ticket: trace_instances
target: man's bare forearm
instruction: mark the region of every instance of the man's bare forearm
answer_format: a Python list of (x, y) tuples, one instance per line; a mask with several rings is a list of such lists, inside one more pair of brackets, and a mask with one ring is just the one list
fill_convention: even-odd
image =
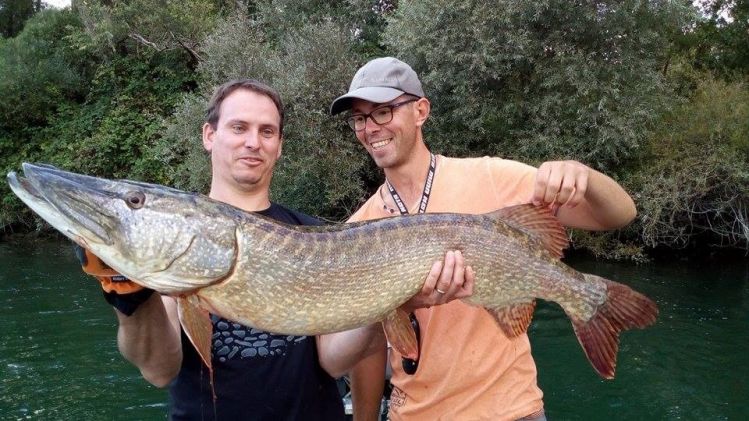
[(118, 346), (122, 355), (139, 369), (144, 378), (150, 383), (158, 387), (165, 387), (175, 378), (180, 369), (182, 356), (179, 321), (177, 317), (176, 302), (170, 298), (162, 298), (159, 294), (153, 293), (147, 301), (140, 305), (131, 316), (126, 316), (115, 309), (119, 321), (118, 336)]
[(589, 181), (584, 200), (579, 206), (571, 209), (565, 206), (560, 207), (558, 216), (561, 222), (566, 226), (591, 230), (607, 230), (620, 228), (630, 223), (635, 217), (637, 212), (633, 200), (623, 188), (611, 178), (595, 170), (590, 170)]
[(385, 370), (387, 359), (387, 351), (384, 347), (376, 352), (364, 358), (351, 369), (349, 374), (350, 380), (353, 411), (353, 417), (354, 421), (377, 421), (380, 417), (380, 407), (384, 389), (385, 379)]

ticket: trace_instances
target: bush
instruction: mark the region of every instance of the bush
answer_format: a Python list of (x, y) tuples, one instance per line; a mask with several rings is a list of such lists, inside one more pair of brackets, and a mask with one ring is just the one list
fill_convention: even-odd
[(435, 150), (458, 156), (493, 154), (539, 163), (548, 159), (573, 158), (609, 172), (638, 154), (649, 130), (668, 100), (670, 93), (659, 71), (670, 32), (680, 27), (683, 5), (671, 2), (573, 2), (550, 0), (535, 2), (502, 1), (485, 3), (460, 0), (419, 0), (400, 3), (390, 20), (384, 38), (392, 53), (410, 64), (421, 76), (427, 95), (433, 101), (433, 117), (427, 139)]
[(628, 178), (628, 183), (634, 191), (640, 210), (639, 226), (642, 242), (651, 247), (662, 245), (677, 247), (696, 246), (695, 241), (702, 240), (704, 245), (749, 247), (749, 91), (745, 84), (717, 81), (706, 74), (690, 101), (666, 116), (649, 142), (649, 153), (639, 169)]

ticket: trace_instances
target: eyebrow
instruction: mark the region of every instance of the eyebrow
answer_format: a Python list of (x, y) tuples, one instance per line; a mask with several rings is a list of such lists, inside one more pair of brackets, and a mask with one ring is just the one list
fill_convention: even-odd
[[(271, 127), (277, 130), (281, 129), (280, 128), (280, 124), (277, 122), (260, 122), (256, 124), (260, 127)], [(251, 125), (251, 123), (245, 120), (241, 119), (231, 119), (226, 122), (226, 125), (230, 125), (229, 126), (237, 124), (247, 125), (247, 126)]]
[[(371, 109), (370, 112), (374, 110), (383, 106), (390, 105), (394, 101), (390, 101), (386, 103), (372, 103), (374, 104)], [(352, 106), (351, 110), (350, 110), (352, 114), (361, 113), (359, 114), (364, 114), (364, 112), (359, 108)]]

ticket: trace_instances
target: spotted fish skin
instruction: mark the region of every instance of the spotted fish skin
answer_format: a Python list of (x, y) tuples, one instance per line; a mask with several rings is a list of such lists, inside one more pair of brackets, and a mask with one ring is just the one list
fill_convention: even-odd
[[(378, 321), (418, 292), (433, 262), (442, 257), (447, 250), (461, 250), (476, 272), (477, 283), (469, 303), (495, 308), (519, 302), (530, 302), (535, 297), (554, 299), (580, 318), (589, 319), (594, 307), (605, 295), (606, 286), (601, 283), (585, 283), (582, 275), (570, 269), (544, 249), (531, 250), (532, 238), (491, 216), (452, 214), (420, 214), (330, 227), (308, 228), (283, 225), (259, 219), (238, 227), (238, 264), (223, 282), (202, 289), (199, 295), (231, 320), (247, 320), (260, 328), (294, 334), (319, 334), (348, 329)], [(538, 255), (535, 259), (527, 259), (528, 250)]]
[(566, 232), (547, 209), (524, 204), (481, 215), (425, 213), (363, 222), (316, 227), (291, 226), (197, 195), (157, 185), (122, 180), (114, 181), (67, 172), (48, 166), (24, 164), (25, 179), (9, 173), (8, 182), (18, 197), (63, 234), (92, 251), (113, 268), (143, 286), (179, 297), (182, 324), (206, 361), (210, 346), (211, 328), (208, 312), (256, 328), (288, 335), (317, 335), (345, 330), (388, 319), (400, 305), (419, 292), (432, 264), (450, 250), (460, 250), (477, 275), (473, 295), (464, 301), (488, 309), (506, 336), (524, 334), (531, 320), (536, 298), (557, 302), (571, 319), (581, 345), (596, 371), (606, 379), (614, 376), (620, 330), (651, 325), (657, 316), (656, 304), (623, 284), (575, 271), (558, 260), (567, 244)]

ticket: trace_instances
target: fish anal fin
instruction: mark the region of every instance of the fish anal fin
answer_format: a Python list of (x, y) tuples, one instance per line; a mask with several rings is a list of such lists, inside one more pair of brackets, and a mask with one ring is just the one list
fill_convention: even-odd
[[(178, 296), (178, 312), (180, 323), (188, 338), (195, 348), (204, 364), (208, 369), (212, 389), (213, 387), (213, 372), (211, 360), (211, 344), (213, 328), (209, 312), (199, 305), (199, 297), (196, 295)], [(214, 390), (214, 400), (216, 398)]]
[(596, 311), (589, 320), (584, 321), (571, 317), (575, 333), (586, 355), (596, 372), (602, 377), (608, 379), (614, 379), (619, 341), (619, 333), (624, 330), (635, 328), (644, 328), (654, 323), (658, 312), (656, 304), (647, 297), (633, 290), (627, 286), (594, 275), (584, 274), (585, 278), (590, 280), (604, 282), (607, 287), (607, 299)]
[(419, 356), (418, 341), (414, 330), (411, 324), (408, 313), (400, 309), (396, 309), (388, 315), (382, 323), (388, 341), (393, 348), (406, 358), (417, 360)]
[(511, 206), (494, 211), (487, 214), (491, 217), (501, 219), (509, 225), (526, 233), (540, 242), (549, 253), (558, 258), (563, 257), (563, 250), (568, 247), (569, 243), (566, 231), (557, 218), (553, 215), (548, 207), (544, 206), (536, 206), (532, 204), (523, 204), (521, 205)]
[(536, 302), (533, 300), (529, 302), (518, 303), (495, 309), (485, 308), (493, 317), (506, 336), (510, 338), (518, 336), (526, 332), (531, 322), (535, 308)]

